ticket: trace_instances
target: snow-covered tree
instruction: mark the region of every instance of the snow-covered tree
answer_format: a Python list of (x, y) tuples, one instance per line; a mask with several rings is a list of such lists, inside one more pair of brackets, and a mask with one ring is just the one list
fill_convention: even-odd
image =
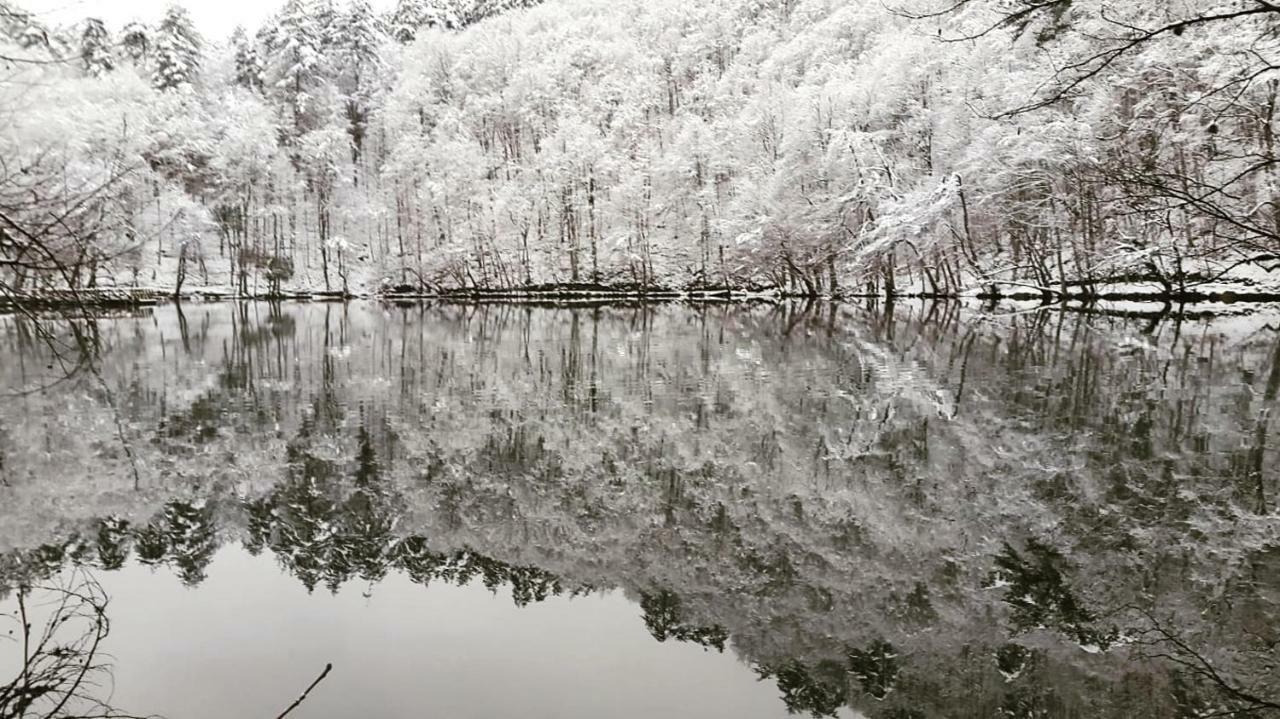
[(438, 28), (445, 30), (454, 30), (463, 27), (472, 16), (472, 6), (463, 0), (399, 0), (389, 20), (390, 31), (393, 38), (398, 42), (405, 44), (412, 43), (422, 29)]
[[(217, 203), (224, 226), (254, 225), (257, 236), (235, 242), (296, 256), (298, 282), (321, 276), (320, 210), (377, 237), (375, 254), (391, 276), (424, 271), (423, 281), (461, 284), (597, 280), (675, 285), (767, 285), (804, 293), (920, 291), (943, 294), (1013, 287), (1041, 293), (1090, 292), (1101, 283), (1142, 281), (1174, 294), (1241, 266), (1270, 277), (1280, 237), (1274, 67), (1280, 54), (1280, 13), (1264, 3), (1240, 2), (1238, 11), (1215, 13), (1211, 4), (1168, 5), (1150, 0), (1112, 6), (1099, 0), (1018, 4), (997, 0), (906, 0), (893, 6), (825, 0), (654, 0), (626, 5), (606, 0), (398, 0), (385, 24), (367, 0), (287, 0), (256, 35), (236, 31), (228, 48), (210, 47), (209, 72), (197, 83), (201, 46), (184, 12), (172, 8), (153, 33), (136, 24), (121, 35), (125, 53), (161, 89), (191, 85), (191, 123), (143, 154), (150, 169)], [(253, 209), (228, 211), (207, 168), (217, 164), (216, 132), (202, 119), (230, 96), (228, 84), (259, 91), (273, 117), (254, 119), (280, 150), (250, 184)], [(96, 75), (110, 67), (109, 41), (94, 23), (64, 48), (67, 36), (16, 10), (4, 14), (5, 58), (61, 62), (23, 69), (32, 80), (59, 82), (70, 57)], [(328, 165), (343, 181), (321, 184), (301, 140), (308, 136), (347, 151)], [(1241, 54), (1231, 41), (1248, 37), (1251, 51)], [(359, 243), (350, 227), (333, 231)], [(335, 128), (349, 141), (331, 143)]]
[(248, 37), (243, 26), (236, 26), (230, 39), (233, 52), (234, 72), (235, 83), (244, 88), (260, 92), (263, 88), (263, 69), (258, 50)]
[(396, 5), (388, 21), (392, 37), (398, 42), (406, 44), (413, 42), (420, 28), (423, 24), (426, 17), (425, 0), (397, 0)]
[[(17, 5), (0, 0), (0, 35), (23, 50), (53, 50), (54, 42), (49, 30), (37, 16)], [(18, 58), (5, 57), (9, 62)]]
[(167, 8), (153, 38), (154, 65), (153, 82), (158, 89), (169, 90), (191, 85), (197, 78), (202, 61), (203, 41), (185, 8), (174, 3)]
[(121, 45), (124, 52), (135, 65), (139, 65), (146, 61), (151, 49), (151, 31), (146, 25), (136, 21), (131, 21), (124, 26), (121, 32)]
[(377, 15), (367, 0), (353, 0), (346, 15), (342, 18), (336, 64), (339, 71), (338, 83), (345, 103), (345, 112), (352, 144), (353, 162), (359, 163), (368, 129), (370, 115), (383, 66), (381, 62), (380, 50), (387, 37)]
[(307, 10), (315, 25), (317, 34), (319, 38), (319, 46), (323, 52), (328, 52), (336, 48), (341, 44), (343, 28), (340, 15), (334, 5), (334, 0), (310, 0), (310, 4)]
[(81, 57), (85, 71), (89, 76), (98, 77), (114, 69), (115, 61), (111, 37), (104, 23), (99, 18), (88, 18), (85, 22), (81, 35)]
[(463, 19), (465, 24), (473, 24), (483, 19), (500, 15), (515, 10), (533, 7), (539, 4), (544, 0), (475, 0), (467, 10)]
[(305, 0), (288, 0), (277, 15), (273, 17), (264, 30), (266, 45), (265, 51), (266, 81), (269, 91), (290, 118), (291, 131), (290, 137), (294, 139), (316, 127), (323, 117), (319, 94), (324, 90), (321, 84), (326, 72), (324, 29)]
[(471, 5), (470, 0), (425, 0), (422, 21), (419, 27), (432, 28), (437, 28), (445, 30), (457, 30), (465, 26), (471, 16)]

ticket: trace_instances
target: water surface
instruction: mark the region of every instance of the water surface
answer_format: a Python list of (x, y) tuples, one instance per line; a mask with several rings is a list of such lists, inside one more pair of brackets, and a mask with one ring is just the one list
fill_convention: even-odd
[[(986, 310), (949, 304), (689, 306), (570, 308), (351, 305), (191, 304), (77, 321), (5, 317), (0, 332), (0, 583), (9, 615), (28, 605), (38, 631), (68, 587), (105, 600), (110, 626), (94, 661), (100, 692), (77, 689), (75, 702), (103, 701), (122, 712), (180, 717), (276, 716), (331, 662), (334, 668), (290, 717), (591, 717), (976, 716), (1041, 717), (1263, 715), (1280, 710), (1280, 524), (1275, 433), (1280, 377), (1280, 315), (1268, 309), (1222, 316), (1110, 316), (1071, 311)], [(55, 692), (18, 712), (12, 686), (0, 715), (47, 716)], [(0, 670), (21, 680), (19, 642), (0, 645)], [(59, 631), (89, 631), (98, 614), (89, 611)]]

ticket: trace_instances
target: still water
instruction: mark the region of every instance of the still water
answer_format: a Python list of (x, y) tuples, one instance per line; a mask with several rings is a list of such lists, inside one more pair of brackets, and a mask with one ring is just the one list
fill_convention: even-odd
[(0, 717), (56, 716), (277, 717), (331, 664), (332, 668), (288, 717), (931, 717), (1164, 717), (1280, 715), (1280, 418), (1280, 310), (1264, 307), (1199, 317), (897, 303), (559, 308), (353, 304), (221, 304), (174, 306), (87, 319), (0, 317), (0, 638)]

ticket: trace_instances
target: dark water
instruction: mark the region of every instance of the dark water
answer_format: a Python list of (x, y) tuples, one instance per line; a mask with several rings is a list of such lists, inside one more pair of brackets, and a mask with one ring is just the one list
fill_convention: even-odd
[[(362, 305), (187, 305), (81, 322), (0, 318), (0, 612), (0, 682), (0, 716), (81, 716), (85, 706), (172, 717), (277, 717), (330, 662), (334, 668), (289, 717), (886, 717), (1179, 717), (1280, 715), (1280, 419), (1280, 313), (1268, 308), (1225, 318), (1122, 317), (1051, 311), (991, 311), (937, 304), (540, 309), (519, 307), (391, 307)], [(19, 613), (33, 626), (24, 649)]]

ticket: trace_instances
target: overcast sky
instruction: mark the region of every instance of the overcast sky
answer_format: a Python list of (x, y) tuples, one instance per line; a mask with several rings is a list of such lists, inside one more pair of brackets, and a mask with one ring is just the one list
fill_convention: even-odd
[[(101, 17), (113, 30), (134, 19), (153, 24), (158, 20), (171, 0), (18, 0), (17, 4), (40, 15), (51, 24), (71, 23), (89, 16)], [(242, 24), (252, 31), (273, 11), (283, 4), (283, 0), (184, 0), (181, 4), (188, 8), (202, 34), (209, 40), (225, 40), (237, 24)], [(380, 10), (387, 10), (395, 0), (372, 0), (371, 5)], [(339, 1), (334, 4), (342, 8), (346, 2)]]

